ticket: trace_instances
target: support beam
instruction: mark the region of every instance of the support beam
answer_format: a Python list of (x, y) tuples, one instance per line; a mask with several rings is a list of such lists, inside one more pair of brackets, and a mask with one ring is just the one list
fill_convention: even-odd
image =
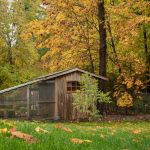
[(28, 85), (27, 88), (27, 119), (30, 119), (30, 89)]
[(58, 120), (59, 119), (58, 112), (58, 100), (57, 91), (58, 93), (57, 89), (58, 85), (57, 86), (57, 81), (55, 79), (55, 87), (54, 85), (55, 91), (55, 115), (54, 113), (55, 117), (55, 120)]

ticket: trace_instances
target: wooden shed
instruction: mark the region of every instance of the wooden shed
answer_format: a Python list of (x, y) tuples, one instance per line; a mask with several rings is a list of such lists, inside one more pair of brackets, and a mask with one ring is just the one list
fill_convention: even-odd
[[(29, 118), (34, 117), (40, 117), (54, 119), (67, 120), (71, 120), (76, 118), (76, 113), (73, 109), (73, 104), (72, 106), (73, 98), (72, 93), (78, 89), (80, 88), (79, 82), (81, 77), (81, 74), (86, 73), (92, 76), (93, 78), (106, 80), (106, 78), (83, 70), (78, 68), (73, 68), (75, 69), (66, 70), (43, 76), (35, 79), (29, 82), (10, 88), (3, 90), (0, 91), (0, 116), (5, 117), (5, 116), (10, 117), (10, 116), (17, 117), (21, 117), (25, 116)], [(22, 107), (21, 111), (18, 110)], [(6, 108), (8, 109), (3, 109)]]

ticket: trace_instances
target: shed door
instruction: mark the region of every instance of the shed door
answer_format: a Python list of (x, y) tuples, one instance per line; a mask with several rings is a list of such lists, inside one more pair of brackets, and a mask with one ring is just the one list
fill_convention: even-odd
[(55, 105), (55, 82), (50, 82), (48, 83), (41, 83), (39, 86), (39, 114), (40, 116), (53, 118), (54, 117)]
[(30, 115), (33, 117), (33, 116), (37, 116), (38, 115), (39, 105), (38, 106), (39, 98), (39, 90), (37, 89), (31, 88), (30, 91), (30, 109), (29, 107), (30, 111)]

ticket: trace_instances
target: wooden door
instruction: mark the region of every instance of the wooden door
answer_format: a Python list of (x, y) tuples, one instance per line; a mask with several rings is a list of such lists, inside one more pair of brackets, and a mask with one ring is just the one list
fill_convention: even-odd
[(36, 89), (32, 88), (30, 90), (30, 102), (29, 106), (30, 104), (29, 110), (30, 108), (30, 113), (31, 117), (38, 116), (39, 114), (39, 89), (34, 88)]

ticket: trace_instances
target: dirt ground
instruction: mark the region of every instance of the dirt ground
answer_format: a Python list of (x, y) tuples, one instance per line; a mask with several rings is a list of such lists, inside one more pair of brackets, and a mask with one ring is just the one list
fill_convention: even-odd
[(145, 114), (147, 115), (107, 115), (101, 116), (103, 117), (98, 120), (100, 121), (139, 121), (137, 120), (142, 121), (150, 121), (150, 114)]

